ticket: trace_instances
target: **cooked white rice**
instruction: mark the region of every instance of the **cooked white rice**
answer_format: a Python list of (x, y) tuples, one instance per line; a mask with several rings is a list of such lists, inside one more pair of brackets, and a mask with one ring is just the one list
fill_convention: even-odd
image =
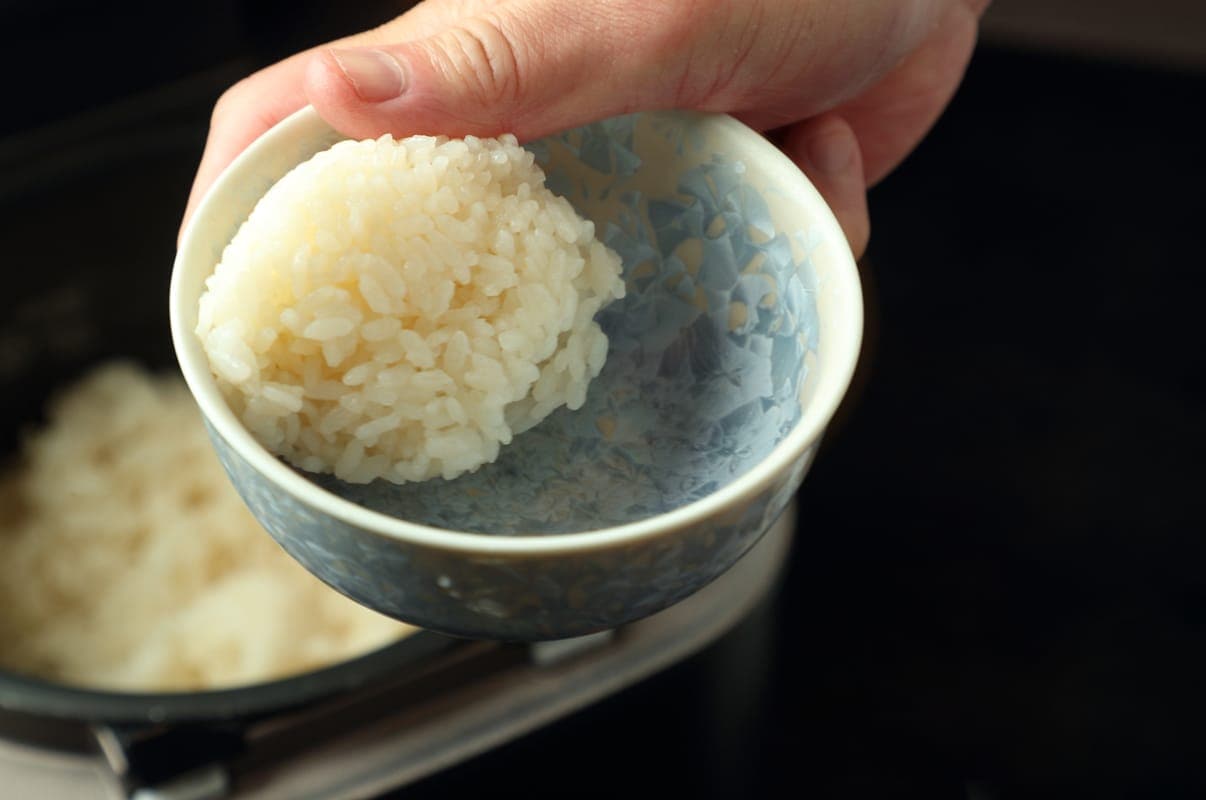
[(27, 441), (22, 463), (0, 482), (0, 666), (72, 684), (127, 690), (193, 690), (257, 682), (309, 670), (364, 653), (410, 633), (411, 628), (355, 604), (322, 584), (284, 553), (260, 527), (231, 486), (211, 448), (192, 399), (179, 379), (154, 379), (130, 365), (110, 365), (87, 378), (53, 406), (48, 426)]
[(544, 186), (544, 174), (512, 136), (499, 139), (414, 137), (397, 141), (388, 136), (377, 140), (341, 142), (293, 170), (268, 191), (225, 250), (200, 301), (197, 331), (217, 380), (237, 416), (266, 447), (307, 471), (331, 473), (346, 481), (450, 479), (496, 459), (502, 446), (561, 406), (578, 409), (607, 357), (607, 339), (593, 319), (602, 306), (624, 294), (619, 258), (595, 238), (594, 226)]

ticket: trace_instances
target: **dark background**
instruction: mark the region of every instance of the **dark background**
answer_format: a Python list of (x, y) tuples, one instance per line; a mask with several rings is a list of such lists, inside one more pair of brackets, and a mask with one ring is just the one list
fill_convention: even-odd
[[(1203, 334), (1206, 75), (1189, 60), (1077, 47), (1075, 54), (989, 37), (951, 108), (918, 152), (871, 194), (874, 234), (864, 269), (869, 306), (868, 339), (858, 381), (800, 495), (801, 525), (782, 589), (747, 622), (709, 650), (591, 709), (398, 793), (406, 798), (457, 797), (503, 789), (533, 798), (644, 796), (863, 798), (1200, 797), (1206, 795), (1206, 465), (1206, 359)], [(38, 270), (10, 262), (5, 269), (27, 283), (57, 268), (112, 270), (131, 263), (164, 297), (175, 232), (213, 101), (224, 85), (299, 48), (382, 21), (398, 2), (22, 3), (0, 0), (6, 99), (0, 117), (0, 175), (38, 175), (40, 188), (0, 197), (10, 213), (0, 232), (9, 242), (55, 211), (86, 222), (88, 242), (50, 242)], [(50, 340), (27, 343), (29, 359), (65, 358)], [(31, 387), (19, 406), (40, 406), (41, 387)], [(123, 125), (122, 148), (98, 145)], [(139, 235), (122, 234), (131, 215), (143, 222)]]

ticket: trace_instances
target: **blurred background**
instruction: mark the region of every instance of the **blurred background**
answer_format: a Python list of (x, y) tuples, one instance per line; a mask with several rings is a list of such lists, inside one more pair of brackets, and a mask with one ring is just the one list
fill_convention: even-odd
[[(871, 194), (874, 237), (863, 268), (871, 315), (859, 380), (802, 491), (795, 549), (781, 588), (745, 624), (701, 654), (588, 710), (400, 792), (407, 798), (459, 796), (507, 785), (533, 798), (632, 795), (836, 798), (1200, 797), (1206, 794), (1206, 688), (1206, 343), (1202, 310), (1206, 265), (1198, 238), (1206, 211), (1206, 4), (1198, 0), (997, 0), (985, 23), (983, 42), (959, 95), (922, 148)], [(0, 116), (0, 239), (21, 245), (4, 268), (21, 281), (63, 262), (104, 273), (137, 260), (166, 292), (176, 230), (213, 102), (225, 85), (294, 51), (383, 21), (410, 3), (261, 0), (164, 3), (0, 0), (4, 105)], [(58, 322), (42, 336), (7, 344), (4, 359), (96, 359), (120, 343), (64, 344)], [(65, 243), (50, 234), (62, 215), (82, 221), (87, 235)], [(32, 391), (8, 410), (35, 415), (42, 395)], [(70, 299), (63, 307), (26, 312), (69, 321)]]

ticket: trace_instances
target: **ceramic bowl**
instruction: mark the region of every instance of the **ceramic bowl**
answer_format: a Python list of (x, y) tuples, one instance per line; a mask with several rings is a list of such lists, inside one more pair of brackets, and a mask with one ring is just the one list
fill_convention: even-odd
[(628, 295), (597, 317), (611, 343), (607, 362), (580, 411), (560, 410), (507, 446), (497, 461), (461, 478), (398, 486), (382, 481), (357, 486), (296, 470), (267, 451), (244, 429), (224, 401), (194, 332), (198, 297), (226, 244), (266, 189), (291, 168), (341, 138), (313, 110), (305, 108), (260, 138), (216, 181), (183, 234), (172, 277), (170, 308), (176, 356), (208, 424), (218, 454), (246, 503), (283, 548), (321, 579), (359, 602), (414, 625), (458, 636), (512, 640), (554, 639), (613, 628), (668, 607), (720, 576), (768, 530), (800, 485), (855, 367), (862, 330), (861, 294), (854, 258), (830, 210), (803, 174), (763, 137), (728, 116), (678, 112), (646, 113), (613, 118), (529, 144), (547, 174), (549, 187), (569, 200), (623, 260)]

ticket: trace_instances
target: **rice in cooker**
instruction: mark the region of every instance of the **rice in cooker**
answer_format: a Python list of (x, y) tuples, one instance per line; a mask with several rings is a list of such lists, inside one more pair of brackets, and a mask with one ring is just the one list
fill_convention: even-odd
[(602, 307), (625, 293), (619, 258), (595, 238), (594, 225), (545, 187), (543, 172), (514, 138), (387, 137), (339, 143), (292, 170), (265, 194), (223, 253), (199, 303), (198, 333), (218, 383), (236, 414), (261, 443), (296, 466), (359, 483), (381, 478), (397, 483), (455, 477), (496, 459), (502, 446), (561, 406), (577, 409), (606, 360), (608, 340), (593, 318)]
[(255, 520), (231, 485), (212, 450), (195, 404), (180, 379), (153, 377), (129, 363), (104, 365), (52, 405), (47, 426), (27, 439), (21, 461), (0, 483), (0, 667), (76, 685), (133, 691), (196, 690), (259, 682), (315, 669), (383, 646), (415, 630), (353, 603), (317, 580), (283, 552)]

